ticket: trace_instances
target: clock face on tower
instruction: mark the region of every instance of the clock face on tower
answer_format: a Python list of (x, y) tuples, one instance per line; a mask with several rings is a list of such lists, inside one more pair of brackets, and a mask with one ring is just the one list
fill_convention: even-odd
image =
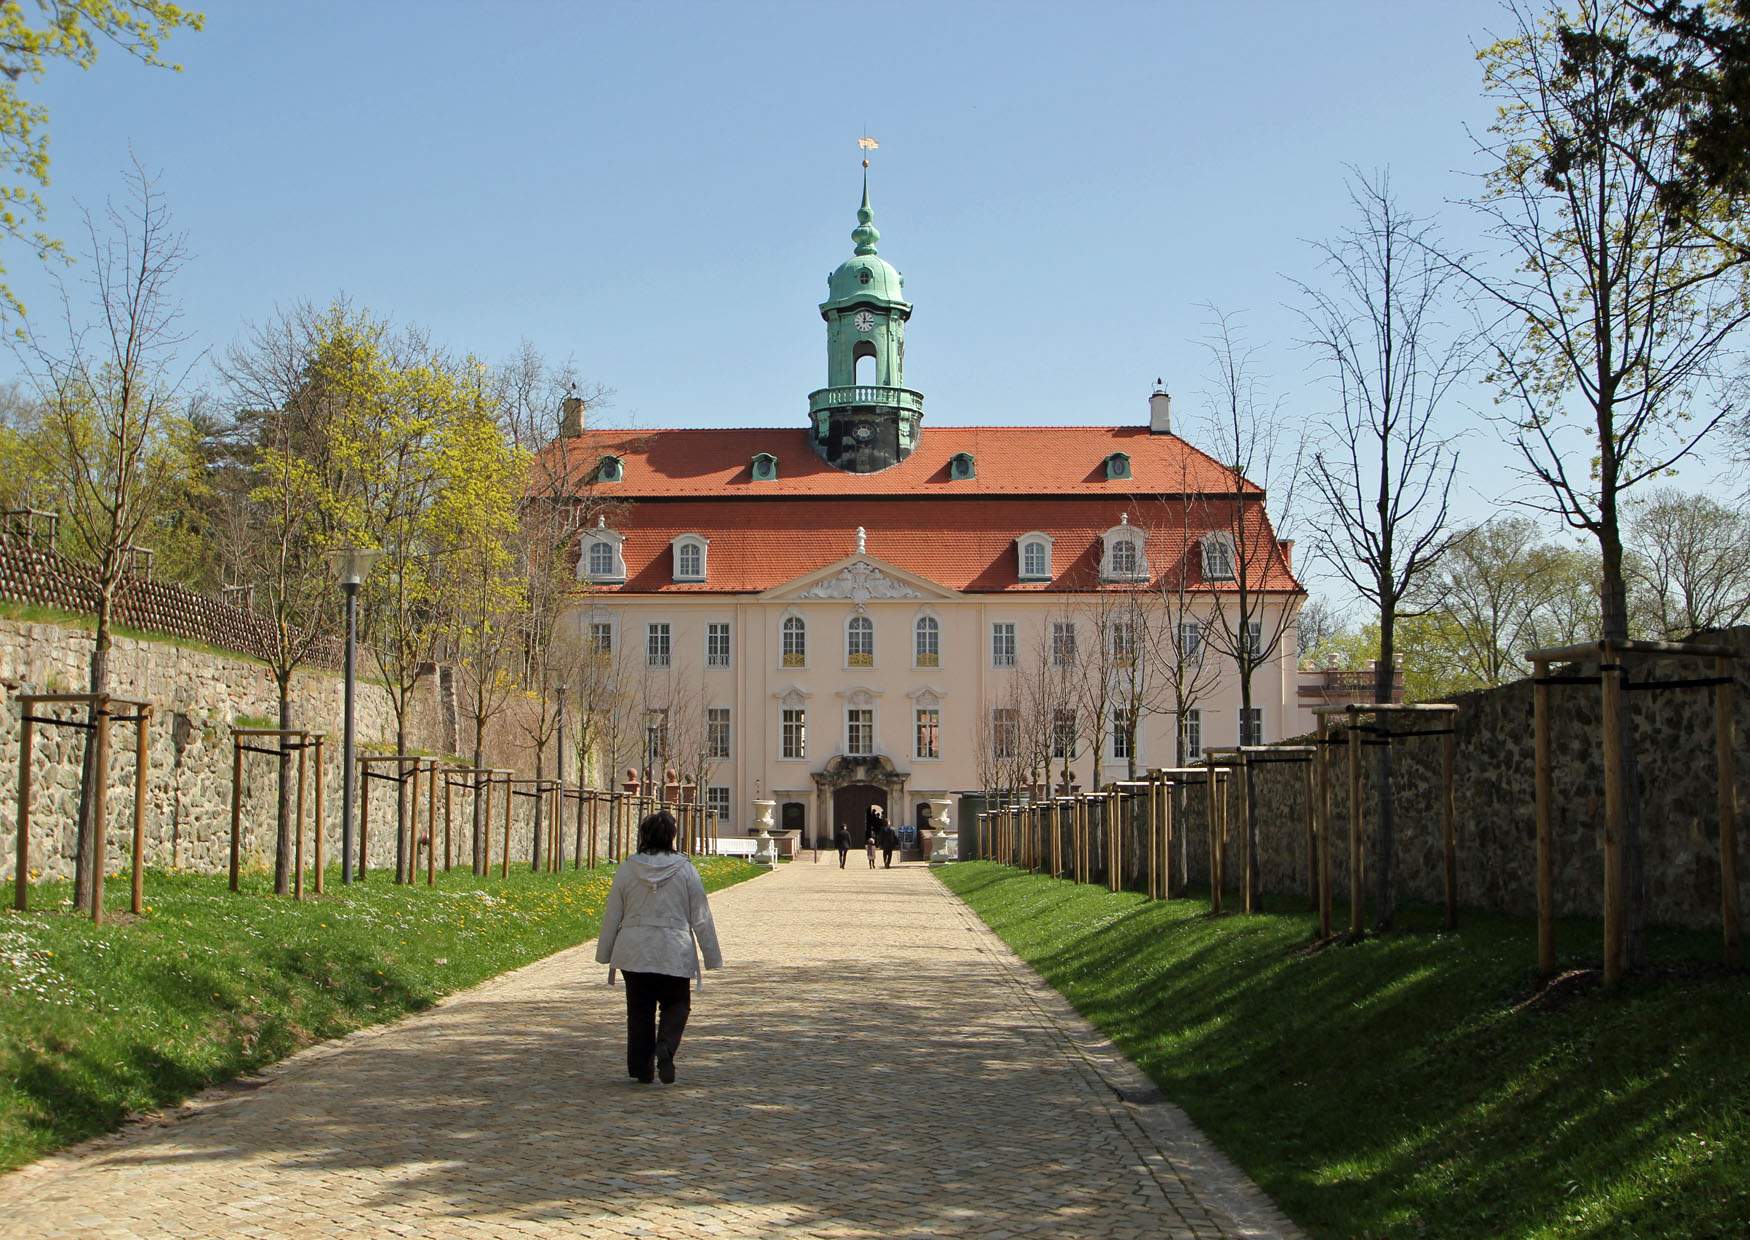
[(867, 333), (872, 330), (875, 320), (873, 314), (866, 309), (858, 313), (853, 320), (855, 326), (859, 332)]

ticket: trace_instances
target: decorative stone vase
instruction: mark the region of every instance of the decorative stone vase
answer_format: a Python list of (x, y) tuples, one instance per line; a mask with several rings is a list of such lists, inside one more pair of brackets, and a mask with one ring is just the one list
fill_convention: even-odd
[(931, 808), (930, 820), (933, 828), (929, 853), (929, 865), (935, 866), (958, 860), (958, 835), (951, 818), (951, 801), (945, 797), (928, 801)]
[(778, 862), (778, 852), (776, 842), (771, 834), (774, 824), (775, 800), (755, 800), (753, 804), (755, 812), (755, 823), (758, 832), (756, 852), (753, 859), (756, 864), (774, 867)]

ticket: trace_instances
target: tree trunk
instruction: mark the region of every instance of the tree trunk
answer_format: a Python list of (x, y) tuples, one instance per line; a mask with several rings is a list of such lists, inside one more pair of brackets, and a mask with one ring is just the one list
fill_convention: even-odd
[[(1629, 692), (1617, 694), (1619, 732), (1622, 748), (1623, 834), (1621, 842), (1624, 893), (1624, 929), (1626, 964), (1630, 971), (1642, 971), (1648, 963), (1646, 940), (1646, 875), (1638, 775), (1638, 747), (1633, 726)], [(1614, 498), (1608, 495), (1601, 507), (1605, 519), (1600, 534), (1602, 569), (1601, 596), (1602, 636), (1608, 641), (1625, 641), (1629, 638), (1626, 584), (1623, 575), (1623, 553)], [(1629, 679), (1625, 667), (1624, 684)]]
[[(1249, 904), (1254, 911), (1262, 911), (1261, 893), (1262, 887), (1258, 842), (1257, 819), (1257, 796), (1254, 771), (1248, 761), (1244, 767), (1246, 782), (1246, 820), (1243, 826), (1245, 837), (1244, 844), (1248, 861), (1246, 869), (1250, 880)], [(1247, 666), (1241, 678), (1242, 734), (1244, 720), (1249, 717), (1252, 707), (1252, 668)]]
[(533, 829), (531, 856), (531, 870), (539, 874), (541, 868), (542, 850), (544, 796), (540, 795), (542, 778), (544, 773), (544, 742), (537, 742), (534, 775), (535, 782), (534, 789), (537, 794), (534, 798)]
[[(96, 711), (88, 710), (87, 723), (92, 726), (86, 731), (81, 774), (81, 794), (76, 827), (74, 904), (76, 908), (88, 911), (92, 908), (93, 877), (99, 833), (105, 825), (93, 821), (97, 781), (108, 773), (96, 770)], [(88, 692), (95, 694), (106, 693), (109, 677), (111, 595), (105, 591), (99, 594), (95, 640), (89, 664)]]
[[(1382, 932), (1392, 929), (1395, 917), (1394, 838), (1394, 804), (1392, 792), (1393, 746), (1387, 737), (1378, 752), (1377, 775), (1378, 779), (1373, 868), (1375, 883), (1375, 930)], [(1390, 702), (1393, 696), (1395, 657), (1395, 609), (1382, 605), (1380, 612), (1380, 656), (1375, 666), (1374, 699), (1376, 703)], [(1379, 725), (1385, 721), (1376, 715), (1374, 722)]]
[[(293, 841), (292, 779), (291, 752), (288, 748), (288, 738), (281, 736), (277, 761), (276, 832), (274, 871), (274, 890), (276, 895), (288, 895), (291, 888)], [(278, 727), (285, 731), (293, 726), (289, 675), (276, 676), (278, 695)]]
[[(407, 773), (398, 760), (395, 769), (397, 781), (396, 818), (397, 833), (396, 844), (396, 883), (410, 882), (410, 869), (407, 855), (408, 793)], [(406, 752), (406, 734), (404, 722), (398, 715), (396, 733), (396, 751), (398, 755)]]
[(448, 755), (459, 753), (459, 718), (454, 666), (446, 664), (438, 669), (438, 686), (444, 750)]
[(473, 872), (477, 877), (485, 875), (484, 853), (485, 831), (485, 809), (488, 792), (480, 786), (484, 771), (484, 758), (481, 731), (477, 726), (472, 756), (473, 776), (475, 787), (472, 799), (472, 835), (473, 845), (472, 860)]

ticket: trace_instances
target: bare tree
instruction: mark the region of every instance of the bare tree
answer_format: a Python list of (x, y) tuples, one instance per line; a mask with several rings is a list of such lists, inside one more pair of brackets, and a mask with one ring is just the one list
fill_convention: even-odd
[[(1436, 423), (1443, 404), (1471, 363), (1472, 341), (1442, 324), (1457, 274), (1440, 259), (1430, 227), (1403, 210), (1383, 172), (1370, 179), (1353, 171), (1348, 189), (1358, 221), (1332, 241), (1316, 244), (1329, 289), (1301, 283), (1309, 345), (1326, 370), (1338, 405), (1326, 419), (1322, 443), (1312, 455), (1309, 478), (1331, 520), (1321, 524), (1318, 548), (1325, 561), (1373, 607), (1378, 625), (1379, 656), (1375, 664), (1374, 702), (1391, 702), (1395, 686), (1397, 620), (1447, 547), (1450, 491), (1457, 460)], [(1395, 919), (1392, 747), (1379, 747), (1373, 858), (1376, 930), (1388, 930)]]
[[(1246, 741), (1247, 721), (1254, 719), (1253, 677), (1275, 659), (1294, 622), (1298, 592), (1292, 581), (1283, 534), (1295, 512), (1295, 486), (1302, 472), (1305, 438), (1287, 423), (1281, 402), (1267, 397), (1257, 370), (1256, 349), (1243, 341), (1235, 317), (1210, 306), (1210, 332), (1202, 343), (1211, 363), (1209, 453), (1223, 467), (1226, 492), (1196, 500), (1198, 523), (1212, 531), (1203, 544), (1203, 579), (1211, 602), (1212, 622), (1207, 631), (1210, 645), (1234, 662), (1241, 692), (1240, 739)], [(1258, 861), (1257, 796), (1252, 788), (1244, 831), (1253, 889), (1245, 894), (1245, 908), (1255, 911), (1261, 904), (1261, 870)]]
[[(1685, 458), (1733, 409), (1720, 364), (1722, 349), (1750, 315), (1743, 279), (1748, 253), (1719, 243), (1660, 201), (1659, 187), (1676, 175), (1684, 110), (1677, 100), (1648, 108), (1633, 54), (1662, 37), (1628, 0), (1584, 0), (1551, 20), (1517, 2), (1510, 4), (1512, 32), (1482, 53), (1486, 88), (1499, 107), (1483, 151), (1490, 164), (1483, 192), (1472, 204), (1501, 250), (1498, 262), (1456, 261), (1486, 304), (1498, 310), (1488, 341), (1507, 434), (1540, 498), (1526, 501), (1596, 539), (1601, 555), (1601, 630), (1605, 640), (1625, 640), (1630, 631), (1622, 529), (1623, 496)], [(1645, 878), (1634, 736), (1625, 698), (1620, 719), (1626, 811), (1623, 833), (1626, 956), (1631, 969), (1644, 966)]]
[(1750, 612), (1750, 517), (1705, 495), (1689, 495), (1672, 488), (1661, 488), (1632, 506), (1627, 564), (1635, 612), (1644, 617), (1643, 625), (1659, 638), (1676, 641), (1696, 632), (1739, 624)]
[[(325, 558), (348, 498), (359, 493), (361, 462), (335, 447), (337, 391), (345, 388), (353, 336), (370, 334), (374, 328), (339, 304), (324, 313), (300, 304), (251, 329), (229, 351), (222, 368), (233, 398), (231, 426), (248, 469), (247, 491), (237, 496), (226, 556), (235, 583), (248, 587), (254, 605), (268, 621), (265, 657), (277, 688), (279, 728), (294, 728), (291, 684), (320, 641), (331, 635), (336, 593)], [(294, 851), (289, 739), (280, 746), (274, 882), (277, 895), (289, 892)]]
[[(152, 520), (176, 468), (166, 437), (186, 403), (183, 390), (188, 371), (178, 355), (186, 340), (170, 288), (184, 261), (184, 246), (152, 177), (136, 159), (126, 176), (131, 202), (125, 208), (110, 204), (101, 219), (86, 215), (89, 279), (95, 294), (96, 325), (77, 327), (71, 301), (63, 287), (66, 346), (52, 349), (27, 321), (14, 347), (42, 409), (43, 444), (65, 503), (69, 547), (88, 568), (96, 597), (95, 636), (89, 664), (88, 690), (96, 695), (108, 692), (112, 621), (118, 591), (129, 569), (141, 530)], [(98, 772), (92, 746), (87, 746), (76, 832), (75, 905), (91, 907), (97, 831), (91, 815)]]

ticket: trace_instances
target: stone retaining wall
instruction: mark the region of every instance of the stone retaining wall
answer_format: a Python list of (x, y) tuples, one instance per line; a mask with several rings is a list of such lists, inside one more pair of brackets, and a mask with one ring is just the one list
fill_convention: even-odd
[[(1714, 928), (1720, 917), (1713, 690), (1682, 688), (1629, 693), (1637, 749), (1651, 921)], [(1528, 916), (1536, 914), (1532, 686), (1528, 680), (1454, 698), (1457, 879), (1460, 905)], [(1602, 770), (1598, 687), (1562, 685), (1551, 688), (1552, 826), (1556, 914), (1598, 917), (1602, 911)], [(1442, 740), (1433, 738), (1397, 742), (1393, 751), (1394, 861), (1398, 899), (1438, 904), (1444, 900), (1444, 854), (1441, 836)], [(1254, 769), (1263, 889), (1267, 895), (1311, 905), (1313, 862), (1308, 845), (1308, 780), (1304, 765), (1272, 762)], [(1178, 792), (1172, 860), (1175, 883), (1207, 884), (1209, 872), (1208, 794), (1200, 783)], [(1739, 649), (1735, 765), (1739, 811), (1750, 805), (1750, 628), (1706, 637)], [(1340, 750), (1331, 769), (1333, 896), (1340, 905), (1348, 899), (1349, 804), (1346, 759)], [(1224, 888), (1237, 908), (1243, 863), (1237, 786), (1230, 780)], [(1630, 680), (1707, 678), (1715, 674), (1712, 659), (1663, 659), (1631, 665)], [(1373, 854), (1380, 748), (1363, 748), (1364, 868)], [(1145, 836), (1139, 799), (1137, 817), (1125, 827), (1125, 886), (1142, 889)], [(1740, 907), (1750, 911), (1750, 835), (1739, 813)], [(1095, 881), (1105, 881), (1104, 841), (1096, 811), (1092, 848)], [(1066, 818), (1062, 829), (1065, 864), (1071, 853)], [(1365, 893), (1372, 908), (1372, 876), (1364, 872)]]
[[(228, 865), (233, 725), (271, 726), (277, 718), (277, 691), (267, 667), (257, 661), (162, 642), (116, 637), (111, 651), (111, 693), (154, 703), (146, 824), (146, 864), (219, 872)], [(7, 686), (0, 707), (0, 872), (9, 882), (14, 870), (20, 692), (83, 692), (93, 637), (87, 630), (55, 624), (0, 620), (0, 680)], [(72, 871), (73, 827), (85, 734), (81, 729), (36, 726), (33, 744), (31, 870), (42, 876), (67, 876)], [(337, 864), (340, 844), (340, 749), (344, 686), (338, 674), (319, 669), (301, 673), (294, 682), (293, 715), (297, 725), (328, 733), (324, 756), (326, 849)], [(245, 754), (242, 849), (245, 866), (272, 866), (277, 761), (269, 755)], [(126, 870), (133, 809), (134, 726), (117, 723), (111, 735), (108, 855), (110, 871)], [(389, 747), (394, 738), (394, 717), (385, 688), (360, 679), (356, 715), (360, 749)], [(372, 869), (393, 868), (393, 785), (378, 783), (372, 788)], [(434, 753), (441, 738), (434, 691), (420, 693), (410, 723), (410, 745)], [(517, 799), (512, 860), (530, 856), (529, 801)], [(464, 859), (467, 794), (456, 795), (456, 851)], [(514, 749), (496, 745), (490, 760), (501, 766)], [(495, 811), (494, 854), (502, 849), (502, 820)], [(77, 708), (59, 707), (51, 713), (77, 719)], [(438, 845), (442, 847), (442, 797), (440, 788)], [(306, 839), (306, 861), (312, 859), (313, 841)]]

